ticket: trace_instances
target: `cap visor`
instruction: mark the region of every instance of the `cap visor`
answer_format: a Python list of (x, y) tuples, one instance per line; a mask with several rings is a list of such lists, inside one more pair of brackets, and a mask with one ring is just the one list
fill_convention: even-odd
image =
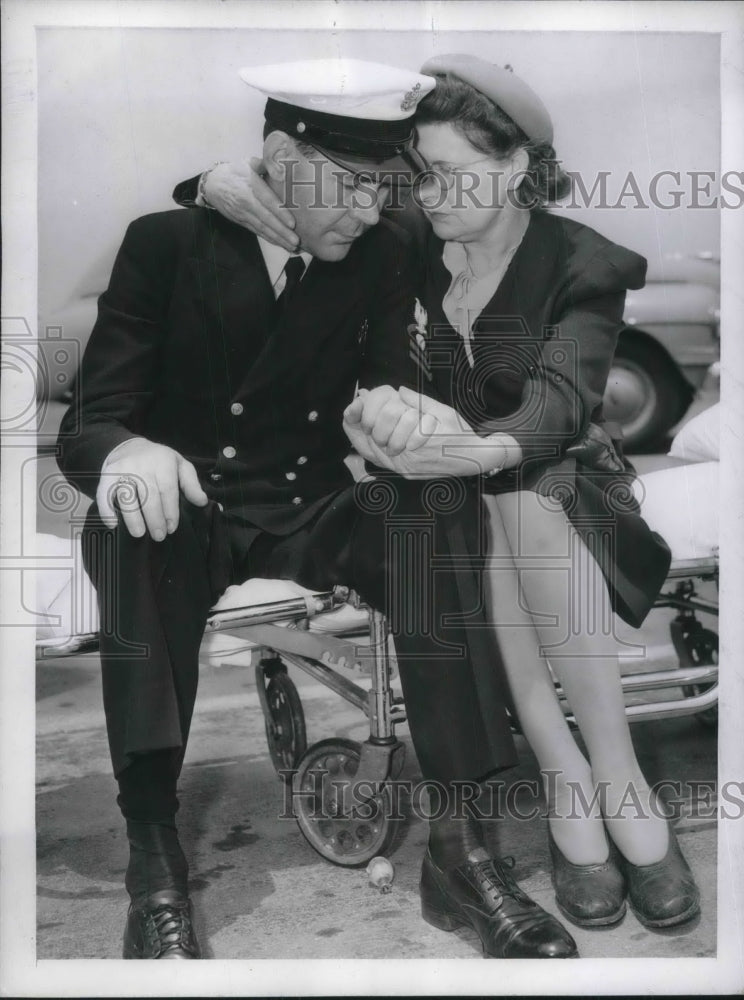
[(368, 157), (357, 157), (350, 154), (337, 152), (313, 143), (315, 149), (334, 163), (356, 175), (367, 175), (371, 181), (383, 183), (400, 183), (410, 185), (418, 175), (426, 170), (426, 164), (413, 147), (391, 157), (380, 160), (373, 160)]

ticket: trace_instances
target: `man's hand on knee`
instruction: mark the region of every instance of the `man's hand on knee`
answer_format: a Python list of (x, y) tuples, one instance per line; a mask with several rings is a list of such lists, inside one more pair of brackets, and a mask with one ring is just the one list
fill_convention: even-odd
[(179, 490), (191, 504), (205, 506), (209, 499), (201, 487), (194, 465), (171, 448), (150, 441), (144, 438), (132, 438), (121, 444), (108, 455), (103, 465), (96, 500), (101, 519), (110, 527), (117, 527), (117, 509), (125, 526), (133, 537), (143, 537), (147, 531), (155, 541), (160, 541), (177, 529), (179, 518)]

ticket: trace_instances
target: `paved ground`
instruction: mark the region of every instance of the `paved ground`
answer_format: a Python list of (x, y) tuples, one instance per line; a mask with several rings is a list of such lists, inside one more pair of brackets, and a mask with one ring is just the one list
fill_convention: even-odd
[[(192, 736), (181, 782), (182, 807), (179, 820), (183, 843), (192, 863), (191, 879), (199, 934), (208, 958), (475, 958), (480, 954), (478, 941), (465, 931), (447, 934), (430, 927), (420, 919), (417, 886), (426, 826), (409, 804), (391, 857), (396, 870), (393, 892), (383, 896), (369, 886), (364, 871), (332, 866), (309, 848), (293, 819), (281, 819), (285, 792), (270, 763), (252, 671), (227, 659), (204, 665)], [(38, 668), (37, 836), (38, 846), (38, 958), (118, 958), (127, 898), (122, 886), (127, 851), (107, 751), (96, 656), (41, 662)], [(716, 954), (716, 827), (711, 819), (690, 817), (684, 810), (676, 830), (702, 890), (702, 917), (683, 928), (662, 933), (646, 930), (630, 913), (620, 927), (605, 932), (571, 928), (583, 957), (692, 957)], [(650, 781), (681, 781), (685, 797), (691, 781), (716, 782), (716, 735), (692, 717), (636, 725), (633, 729), (640, 761)], [(517, 859), (516, 875), (529, 893), (555, 915), (544, 819), (524, 822), (509, 818), (491, 826), (494, 848)], [(368, 733), (362, 714), (302, 674), (297, 679), (307, 717), (310, 742), (335, 736), (363, 740)], [(644, 670), (675, 663), (667, 629), (671, 611), (654, 611), (640, 637), (649, 650)], [(527, 746), (519, 739), (522, 763), (511, 778), (537, 779), (536, 764)], [(405, 730), (408, 753), (402, 779), (416, 783), (420, 774)], [(639, 472), (659, 464), (649, 455), (638, 462)], [(518, 801), (525, 811), (536, 803), (528, 795)], [(627, 631), (628, 640), (638, 641), (638, 634)]]
[[(283, 807), (284, 791), (268, 759), (262, 716), (251, 670), (236, 665), (204, 666), (197, 712), (182, 780), (180, 825), (185, 848), (192, 862), (192, 879), (199, 931), (208, 956), (216, 958), (475, 958), (479, 942), (464, 931), (446, 935), (420, 920), (417, 884), (426, 826), (411, 807), (392, 856), (396, 872), (393, 893), (384, 896), (368, 886), (364, 871), (331, 866), (308, 846), (293, 819), (278, 819)], [(42, 663), (38, 669), (38, 958), (117, 958), (127, 899), (122, 886), (127, 851), (109, 768), (96, 657)], [(644, 929), (630, 913), (620, 927), (611, 931), (573, 930), (583, 957), (639, 956), (643, 957), (706, 956), (715, 954), (716, 829), (711, 821), (684, 819), (679, 825), (680, 841), (702, 887), (702, 919), (678, 931), (657, 934)], [(641, 762), (650, 780), (716, 781), (716, 738), (693, 718), (639, 724), (633, 729)], [(517, 877), (539, 902), (554, 913), (544, 819), (524, 823), (513, 818), (494, 824), (494, 846), (517, 857)], [(367, 734), (362, 714), (301, 673), (297, 678), (307, 716), (310, 742), (334, 736), (363, 740)], [(522, 764), (512, 779), (536, 779), (536, 763), (520, 738)], [(418, 780), (418, 768), (409, 743), (403, 779)], [(526, 813), (536, 802), (527, 792), (518, 802)], [(663, 621), (654, 626), (662, 639)]]

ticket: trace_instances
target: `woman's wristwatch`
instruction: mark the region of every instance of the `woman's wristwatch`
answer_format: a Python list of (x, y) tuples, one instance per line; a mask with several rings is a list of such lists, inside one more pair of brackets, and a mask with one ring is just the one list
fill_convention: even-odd
[(500, 440), (496, 442), (492, 442), (492, 444), (498, 444), (501, 451), (500, 461), (489, 469), (481, 474), (483, 478), (489, 478), (503, 471), (507, 460), (507, 450), (505, 446)]

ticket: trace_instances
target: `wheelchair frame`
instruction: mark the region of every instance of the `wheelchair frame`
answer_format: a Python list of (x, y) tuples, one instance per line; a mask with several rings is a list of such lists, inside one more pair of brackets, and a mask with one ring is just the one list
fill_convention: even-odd
[[(698, 596), (694, 580), (718, 582), (718, 563), (715, 558), (678, 561), (672, 564), (664, 589), (657, 598), (653, 608), (676, 608), (680, 614), (670, 623), (672, 642), (679, 661), (679, 666), (657, 671), (648, 671), (620, 676), (623, 692), (627, 695), (654, 690), (682, 689), (683, 699), (664, 699), (625, 706), (629, 723), (633, 723), (694, 715), (706, 727), (715, 727), (717, 723), (718, 681), (718, 638), (716, 633), (703, 627), (695, 615), (697, 611), (718, 617), (718, 604)], [(560, 685), (556, 683), (556, 689), (569, 723), (576, 724)]]
[[(283, 781), (292, 783), (296, 818), (301, 831), (312, 847), (326, 859), (343, 866), (360, 866), (388, 849), (396, 831), (392, 822), (389, 781), (401, 773), (406, 748), (395, 736), (395, 726), (406, 719), (402, 698), (393, 695), (388, 625), (385, 616), (363, 604), (351, 589), (337, 586), (331, 591), (258, 605), (216, 611), (208, 616), (204, 633), (237, 632), (249, 640), (272, 763)], [(346, 739), (323, 740), (307, 748), (303, 708), (295, 686), (287, 672), (287, 662), (299, 668), (364, 712), (370, 723), (370, 736), (362, 745)], [(340, 637), (360, 634), (357, 625), (352, 631), (315, 634), (309, 632), (310, 619), (349, 604), (366, 611), (369, 646), (363, 648)], [(75, 635), (61, 644), (56, 638), (36, 641), (37, 658), (57, 658), (99, 651), (98, 632)], [(371, 660), (369, 691), (352, 681), (330, 665), (364, 674), (364, 659)], [(295, 627), (280, 627), (278, 621)], [(369, 655), (359, 654), (367, 647)], [(358, 789), (368, 790), (361, 797)]]
[[(302, 833), (315, 850), (334, 864), (356, 867), (385, 852), (395, 836), (389, 784), (402, 770), (405, 748), (395, 735), (395, 727), (406, 719), (403, 698), (393, 695), (388, 623), (383, 614), (363, 604), (354, 592), (342, 586), (329, 591), (265, 604), (214, 611), (208, 617), (204, 633), (235, 632), (249, 641), (272, 762), (282, 780), (292, 783), (296, 819)], [(655, 608), (675, 608), (680, 612), (670, 626), (679, 667), (621, 677), (624, 694), (681, 688), (684, 697), (626, 706), (629, 723), (694, 715), (706, 726), (716, 725), (718, 689), (717, 634), (701, 626), (695, 612), (718, 615), (717, 604), (698, 597), (693, 579), (718, 581), (718, 568), (716, 560), (694, 560), (674, 565)], [(361, 744), (345, 739), (333, 738), (307, 746), (303, 709), (298, 692), (287, 671), (287, 663), (297, 667), (359, 709), (369, 718), (370, 737)], [(367, 628), (318, 633), (310, 632), (311, 619), (349, 604), (367, 612)], [(99, 649), (98, 633), (79, 634), (62, 643), (54, 639), (37, 641), (37, 657), (53, 658), (95, 652)], [(363, 660), (369, 660), (370, 689), (353, 682), (345, 673), (366, 673)], [(555, 685), (568, 721), (576, 724), (562, 690)], [(347, 641), (362, 634), (369, 637), (368, 647)], [(362, 798), (358, 793), (360, 787), (368, 790)]]

